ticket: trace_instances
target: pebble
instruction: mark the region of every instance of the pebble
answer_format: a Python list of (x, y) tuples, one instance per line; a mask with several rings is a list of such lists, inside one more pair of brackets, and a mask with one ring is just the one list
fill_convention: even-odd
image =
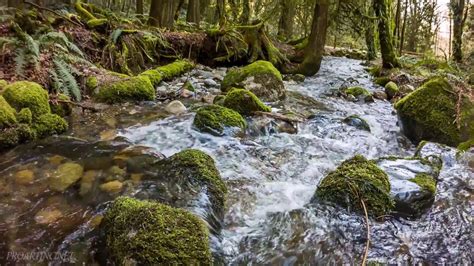
[(22, 171), (18, 171), (15, 175), (15, 183), (20, 185), (24, 185), (31, 184), (34, 180), (34, 172), (30, 170), (20, 170)]
[(46, 210), (42, 210), (37, 213), (36, 212), (35, 218), (34, 218), (37, 224), (46, 225), (48, 225), (55, 222), (62, 217), (63, 217), (63, 215), (61, 211), (57, 209), (44, 209)]
[(117, 180), (114, 180), (100, 185), (100, 189), (105, 192), (110, 193), (117, 193), (121, 191), (123, 187), (123, 183)]

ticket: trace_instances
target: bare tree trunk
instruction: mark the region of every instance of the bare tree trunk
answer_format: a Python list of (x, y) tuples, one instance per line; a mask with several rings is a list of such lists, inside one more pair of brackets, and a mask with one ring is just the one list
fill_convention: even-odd
[(290, 39), (293, 34), (294, 21), (296, 9), (296, 2), (295, 4), (293, 0), (280, 0), (281, 16), (280, 16), (278, 32), (278, 36), (285, 40), (286, 40)]
[(394, 68), (400, 66), (394, 47), (393, 48), (392, 33), (393, 33), (390, 26), (390, 21), (389, 0), (374, 0), (374, 7), (375, 13), (378, 18), (379, 40), (381, 49), (383, 68)]
[(404, 14), (402, 28), (400, 34), (400, 40), (399, 53), (401, 56), (403, 52), (404, 42), (405, 32), (406, 26), (408, 6), (408, 0), (405, 0), (405, 3)]
[(187, 12), (187, 19), (186, 17), (187, 22), (189, 22), (197, 24), (199, 27), (200, 19), (201, 21), (200, 14), (200, 5), (199, 0), (189, 0), (189, 2)]
[(161, 19), (160, 14), (161, 16), (160, 8), (163, 8), (163, 0), (151, 0), (151, 1), (148, 24), (152, 26), (160, 26)]
[(139, 15), (143, 15), (144, 11), (143, 8), (143, 0), (136, 0), (136, 13)]
[[(367, 19), (367, 23), (365, 31), (365, 37), (367, 49), (367, 60), (374, 60), (377, 56), (376, 52), (375, 41), (375, 25), (374, 20), (370, 19)], [(369, 17), (373, 17), (374, 16), (373, 5), (370, 0), (367, 6), (366, 7), (367, 16)]]
[(219, 24), (222, 28), (226, 23), (225, 8), (225, 0), (217, 0), (216, 11), (218, 19)]
[(250, 18), (250, 4), (249, 0), (243, 0), (242, 6), (243, 5), (242, 9), (242, 13), (240, 18), (239, 20), (241, 24), (249, 24)]
[(311, 32), (308, 40), (308, 44), (305, 49), (303, 62), (299, 66), (296, 72), (308, 76), (314, 75), (319, 71), (321, 63), (325, 45), (328, 22), (329, 4), (329, 0), (317, 0), (314, 10)]
[(453, 25), (452, 52), (454, 61), (461, 62), (463, 58), (462, 47), (462, 38), (464, 22), (464, 16), (465, 0), (450, 0), (450, 7), (452, 11)]

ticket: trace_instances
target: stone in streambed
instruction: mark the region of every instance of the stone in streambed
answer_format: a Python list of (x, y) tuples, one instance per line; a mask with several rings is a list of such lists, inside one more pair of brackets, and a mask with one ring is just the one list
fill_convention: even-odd
[(122, 190), (123, 186), (123, 183), (117, 180), (114, 180), (100, 185), (100, 189), (105, 192), (110, 193), (118, 193)]
[(49, 179), (49, 185), (52, 190), (60, 192), (64, 191), (79, 180), (83, 174), (83, 168), (80, 164), (68, 162), (60, 165), (52, 174)]
[(360, 130), (371, 132), (370, 127), (370, 125), (363, 119), (356, 115), (352, 115), (348, 117), (347, 117), (341, 121)]
[(15, 183), (20, 185), (24, 185), (31, 184), (34, 180), (34, 172), (31, 170), (20, 170), (22, 171), (18, 171), (15, 175)]
[(54, 208), (50, 208), (48, 209), (42, 210), (37, 213), (36, 214), (34, 218), (37, 224), (44, 225), (49, 225), (55, 222), (61, 218), (63, 217), (63, 213), (59, 210)]
[(171, 102), (165, 107), (165, 111), (166, 111), (169, 113), (176, 115), (180, 114), (185, 113), (187, 109), (186, 108), (183, 103), (177, 100), (175, 100)]
[(244, 131), (246, 127), (246, 123), (243, 117), (237, 112), (231, 109), (217, 105), (210, 105), (199, 108), (197, 112), (193, 122), (193, 126), (197, 129), (202, 132), (209, 133), (213, 135), (220, 136), (228, 134), (234, 135)]

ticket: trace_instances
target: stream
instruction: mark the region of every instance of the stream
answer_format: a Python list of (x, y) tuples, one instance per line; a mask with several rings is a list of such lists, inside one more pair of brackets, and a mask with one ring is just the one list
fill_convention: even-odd
[[(297, 134), (280, 133), (269, 130), (254, 132), (244, 138), (218, 137), (198, 132), (192, 128), (194, 113), (190, 112), (176, 116), (159, 116), (153, 121), (134, 123), (129, 120), (116, 131), (118, 136), (110, 147), (70, 137), (29, 144), (6, 153), (0, 160), (0, 215), (0, 258), (12, 251), (66, 251), (71, 253), (76, 263), (93, 261), (94, 224), (105, 207), (105, 203), (113, 198), (97, 191), (84, 198), (69, 191), (61, 194), (50, 192), (42, 180), (48, 179), (50, 169), (59, 163), (73, 161), (85, 165), (91, 157), (97, 171), (110, 168), (108, 161), (101, 164), (98, 154), (106, 154), (134, 144), (144, 146), (167, 157), (187, 148), (199, 149), (212, 156), (229, 190), (221, 233), (213, 235), (211, 242), (214, 256), (227, 265), (360, 264), (367, 240), (364, 217), (341, 208), (324, 204), (309, 204), (319, 182), (343, 161), (357, 154), (363, 155), (370, 159), (393, 155), (401, 157), (413, 156), (417, 148), (401, 134), (392, 104), (387, 101), (376, 100), (372, 103), (352, 102), (335, 95), (341, 85), (350, 81), (371, 90), (378, 89), (360, 61), (345, 58), (325, 57), (318, 75), (307, 78), (303, 83), (285, 82), (287, 91), (308, 97), (318, 102), (317, 106), (306, 106), (305, 112), (313, 113), (308, 120), (298, 125)], [(384, 222), (370, 220), (370, 238), (369, 261), (396, 264), (428, 263), (433, 264), (471, 264), (473, 246), (472, 227), (474, 211), (473, 198), (474, 178), (474, 153), (457, 154), (454, 149), (433, 145), (435, 150), (444, 160), (433, 205), (427, 213), (415, 220), (389, 216)], [(126, 173), (124, 195), (137, 195), (143, 190), (131, 174)], [(31, 186), (21, 186), (15, 176), (20, 170), (32, 170), (37, 178)], [(343, 123), (342, 119), (355, 114), (367, 121), (371, 132)], [(272, 106), (275, 112), (288, 106)], [(50, 210), (46, 215), (37, 215), (41, 210)], [(190, 209), (199, 215), (200, 209)], [(49, 223), (48, 218), (59, 222)]]

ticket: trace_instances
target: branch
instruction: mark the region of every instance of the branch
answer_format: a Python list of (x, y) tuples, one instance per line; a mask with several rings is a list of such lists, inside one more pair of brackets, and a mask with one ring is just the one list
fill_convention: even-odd
[(367, 260), (370, 243), (370, 226), (369, 222), (367, 209), (363, 199), (360, 199), (360, 201), (363, 207), (365, 217), (365, 221), (367, 229), (366, 231), (367, 233), (367, 240), (364, 254), (362, 262), (362, 265), (364, 266), (367, 264)]
[(76, 25), (77, 26), (81, 27), (84, 26), (80, 23), (76, 22), (65, 16), (51, 9), (44, 7), (41, 6), (31, 2), (24, 0), (23, 2), (26, 4), (30, 5), (37, 9), (42, 10), (44, 10), (52, 13), (66, 20), (71, 23)]

